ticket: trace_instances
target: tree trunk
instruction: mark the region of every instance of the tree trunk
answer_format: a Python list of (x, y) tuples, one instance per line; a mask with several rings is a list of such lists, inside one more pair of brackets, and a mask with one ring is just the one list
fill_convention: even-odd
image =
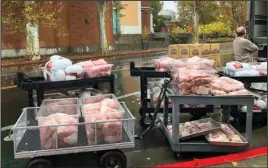
[(97, 1), (96, 3), (98, 14), (99, 31), (100, 43), (101, 53), (106, 55), (108, 51), (108, 47), (106, 35), (105, 17), (106, 15), (106, 2), (104, 1)]
[(198, 29), (199, 23), (199, 17), (197, 11), (198, 6), (197, 8), (197, 3), (198, 2), (194, 1), (194, 19), (193, 17), (194, 21), (194, 38), (193, 42), (195, 43), (199, 43), (199, 29), (198, 31), (199, 27)]
[(39, 31), (38, 24), (29, 22), (29, 23), (26, 24), (26, 58), (29, 60), (39, 60), (41, 58), (40, 55), (39, 37)]

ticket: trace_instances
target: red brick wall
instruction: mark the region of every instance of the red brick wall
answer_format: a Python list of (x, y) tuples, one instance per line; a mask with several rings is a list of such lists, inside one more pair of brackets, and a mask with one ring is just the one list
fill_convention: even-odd
[(141, 4), (142, 7), (151, 7), (152, 2), (150, 1), (142, 1)]
[[(59, 18), (61, 19), (61, 23), (68, 31), (69, 36), (65, 37), (57, 37), (57, 32), (61, 30), (55, 30), (51, 28), (44, 28), (40, 27), (39, 31), (40, 41), (40, 46), (43, 47), (73, 46), (86, 45), (94, 45), (99, 44), (99, 36), (97, 18), (97, 11), (95, 3), (90, 1), (89, 2), (81, 1), (76, 2), (67, 2), (66, 8), (59, 14)], [(12, 32), (6, 28), (2, 24), (2, 49), (14, 49), (25, 48), (25, 35), (21, 33)], [(113, 41), (112, 9), (111, 2), (108, 2), (107, 10), (106, 29), (106, 33), (108, 42), (110, 45)]]
[(144, 27), (146, 27), (148, 32), (150, 32), (150, 15), (151, 11), (149, 10), (145, 10), (143, 11), (142, 12), (142, 31), (144, 31)]
[[(143, 10), (142, 13), (142, 31), (144, 31), (144, 27), (145, 27), (148, 29), (146, 30), (150, 32), (150, 18), (151, 10), (146, 9), (148, 10)], [(151, 7), (152, 2), (150, 1), (142, 1), (141, 3), (141, 7)]]

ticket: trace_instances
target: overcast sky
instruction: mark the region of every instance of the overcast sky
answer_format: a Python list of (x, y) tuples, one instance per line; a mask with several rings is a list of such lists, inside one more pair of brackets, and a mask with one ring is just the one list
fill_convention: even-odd
[(163, 1), (164, 5), (163, 4), (163, 9), (168, 9), (173, 11), (177, 13), (177, 6), (176, 2), (172, 1)]

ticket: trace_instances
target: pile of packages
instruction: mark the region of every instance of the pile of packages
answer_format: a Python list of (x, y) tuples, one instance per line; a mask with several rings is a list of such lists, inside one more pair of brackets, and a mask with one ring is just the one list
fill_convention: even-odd
[[(78, 116), (69, 115), (64, 113), (55, 113), (46, 117), (42, 117), (38, 119), (38, 125), (41, 126), (48, 126), (46, 127), (41, 127), (40, 130), (40, 137), (41, 147), (44, 149), (55, 149), (56, 147), (56, 143), (58, 143), (58, 147), (61, 148), (65, 147), (68, 145), (76, 145), (78, 136), (77, 134), (78, 130), (78, 125), (74, 125), (79, 123), (78, 122)], [(64, 124), (68, 124), (68, 126), (62, 126), (56, 127), (56, 125), (62, 125)]]
[(89, 61), (81, 62), (74, 64), (73, 65), (72, 61), (66, 58), (56, 55), (50, 57), (50, 60), (46, 63), (44, 68), (43, 71), (45, 79), (49, 81), (63, 81), (79, 79), (87, 78), (91, 78), (105, 76), (111, 75), (111, 71), (113, 64), (108, 64), (104, 59), (100, 59), (95, 61)]
[(103, 97), (101, 96), (95, 96), (93, 97), (87, 100), (87, 98), (83, 100), (83, 116), (86, 123), (97, 122), (97, 124), (86, 124), (86, 132), (87, 134), (88, 144), (94, 144), (95, 142), (95, 135), (97, 135), (97, 143), (102, 143), (104, 142), (109, 143), (113, 143), (118, 142), (122, 140), (122, 129), (123, 131), (122, 121), (112, 121), (114, 120), (118, 120), (122, 119), (122, 112), (120, 109), (121, 106), (117, 100)]
[(245, 63), (241, 63), (236, 61), (233, 61), (226, 63), (226, 67), (224, 69), (224, 73), (229, 75), (232, 76), (238, 77), (247, 76), (267, 76), (267, 62), (263, 62), (259, 64), (251, 63), (253, 64)]
[[(41, 145), (42, 149), (55, 149), (57, 143), (58, 148), (62, 148), (70, 146), (76, 146), (78, 141), (78, 128), (80, 113), (80, 104), (74, 103), (74, 100), (79, 100), (75, 98), (70, 98), (68, 99), (63, 99), (47, 101), (46, 104), (42, 104), (36, 116), (40, 132), (40, 137)], [(109, 95), (99, 95), (95, 96), (90, 96), (81, 98), (81, 107), (84, 123), (86, 133), (87, 141), (89, 145), (108, 143), (114, 143), (122, 141), (123, 127), (123, 121), (122, 121), (124, 113), (125, 112), (119, 102), (114, 98)], [(64, 126), (57, 126), (59, 125), (66, 125)]]
[[(260, 111), (265, 110), (267, 107), (267, 95), (263, 95), (265, 96), (258, 97), (257, 99), (254, 99), (254, 103), (253, 110)], [(247, 112), (247, 106), (242, 106), (241, 109), (242, 112)]]
[(158, 72), (166, 72), (170, 71), (170, 63), (172, 63), (175, 59), (165, 56), (167, 57), (162, 57), (158, 59), (156, 59), (152, 60), (154, 61), (155, 71)]
[(244, 84), (236, 80), (226, 77), (217, 77), (216, 73), (217, 71), (213, 69), (214, 61), (204, 58), (195, 57), (181, 60), (175, 60), (172, 64), (171, 62), (172, 85), (177, 94), (184, 96), (208, 95), (212, 94), (217, 96), (230, 95), (248, 95), (248, 91), (244, 88)]
[(192, 65), (204, 65), (209, 67), (213, 67), (215, 62), (215, 61), (203, 58), (202, 58), (195, 56), (191, 58), (183, 59), (174, 59), (170, 57), (167, 56), (152, 60), (154, 61), (154, 63), (155, 71), (160, 72), (166, 72), (170, 71), (172, 67), (180, 68)]
[[(201, 132), (207, 131), (207, 130), (211, 129), (212, 126), (210, 122), (201, 122), (203, 123), (196, 121), (190, 121), (192, 122), (187, 122), (183, 124), (180, 124), (179, 131), (179, 136), (182, 137), (183, 137), (194, 134)], [(167, 128), (171, 136), (172, 136), (172, 125), (168, 125)]]
[(194, 57), (187, 60), (184, 60), (184, 64), (180, 64), (183, 66), (179, 66), (179, 60), (175, 62), (174, 63), (172, 69), (172, 84), (173, 86), (177, 91), (180, 95), (209, 95), (210, 85), (215, 76), (216, 71), (212, 68), (214, 64), (213, 60), (204, 59), (196, 57)]
[(208, 137), (209, 141), (220, 142), (237, 142), (235, 143), (243, 142), (243, 141), (240, 136), (235, 133), (227, 124), (221, 124), (221, 129), (220, 131), (216, 131), (214, 132), (209, 134)]
[(212, 94), (217, 96), (230, 95), (247, 95), (249, 94), (248, 89), (247, 91), (244, 87), (244, 84), (242, 82), (226, 77), (222, 77), (214, 79), (212, 83), (211, 84), (211, 92)]

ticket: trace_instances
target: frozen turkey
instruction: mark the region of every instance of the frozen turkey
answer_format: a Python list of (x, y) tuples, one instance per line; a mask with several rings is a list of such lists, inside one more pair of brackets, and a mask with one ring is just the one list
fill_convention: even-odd
[[(38, 118), (38, 125), (41, 126), (48, 126), (46, 127), (41, 127), (40, 130), (40, 137), (41, 145), (43, 149), (55, 149), (56, 147), (56, 143), (58, 144), (58, 148), (62, 148), (68, 145), (73, 145), (77, 144), (78, 123), (78, 119), (76, 117), (61, 113), (55, 113), (57, 114), (52, 114), (47, 117), (42, 118)], [(59, 125), (63, 125), (61, 124), (66, 124), (66, 126), (56, 126)]]

